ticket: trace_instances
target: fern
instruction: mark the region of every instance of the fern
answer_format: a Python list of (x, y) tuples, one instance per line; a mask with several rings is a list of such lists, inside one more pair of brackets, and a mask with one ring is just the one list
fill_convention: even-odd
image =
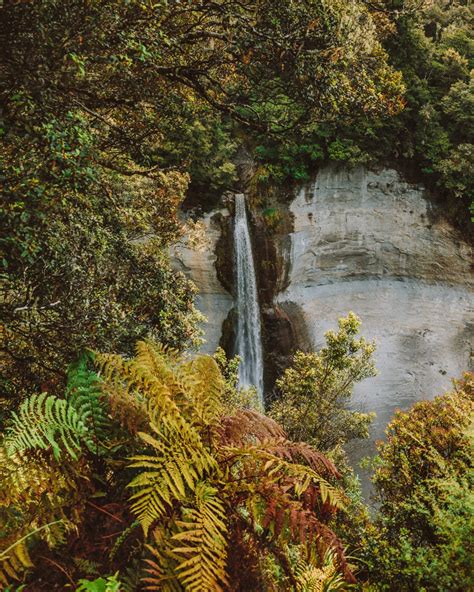
[[(322, 504), (327, 502), (335, 509), (344, 509), (344, 498), (339, 490), (322, 477), (321, 472), (317, 472), (311, 467), (296, 463), (292, 459), (292, 453), (299, 450), (295, 444), (284, 440), (271, 440), (253, 445), (249, 445), (245, 447), (234, 447), (226, 446), (221, 449), (234, 463), (246, 457), (255, 462), (259, 463), (258, 471), (261, 478), (265, 478), (265, 483), (280, 482), (285, 475), (289, 480), (289, 485), (298, 497), (304, 494), (311, 485), (318, 488)], [(330, 466), (329, 462), (325, 468)]]
[(135, 562), (133, 562), (127, 566), (125, 570), (120, 572), (121, 589), (120, 592), (136, 592), (144, 589), (141, 585), (142, 580), (143, 572), (139, 565)]
[(0, 584), (6, 586), (13, 580), (20, 580), (20, 574), (25, 570), (33, 567), (33, 565), (26, 544), (26, 537), (23, 538), (9, 546), (8, 548), (0, 552)]
[(55, 396), (44, 393), (37, 395), (33, 395), (21, 404), (18, 413), (13, 412), (11, 425), (7, 429), (4, 444), (9, 455), (37, 448), (46, 450), (51, 448), (55, 459), (60, 459), (63, 448), (73, 459), (78, 460), (77, 453), (81, 450), (82, 444), (88, 438), (88, 429), (76, 409), (65, 400), (59, 399)]
[[(208, 427), (210, 421), (217, 421), (221, 403), (219, 397), (222, 380), (215, 361), (211, 358), (205, 358), (201, 361), (183, 362), (173, 350), (168, 351), (159, 346), (140, 341), (137, 345), (137, 357), (127, 362), (117, 356), (99, 356), (106, 381), (128, 392), (139, 391), (146, 402), (150, 430), (154, 435), (140, 431), (140, 439), (153, 450), (155, 456), (141, 455), (132, 458), (132, 468), (146, 469), (130, 483), (129, 487), (135, 490), (131, 498), (133, 511), (140, 521), (146, 535), (153, 522), (166, 515), (175, 501), (184, 501), (188, 493), (194, 491), (197, 481), (203, 479), (205, 475), (217, 469), (217, 462), (209, 452), (202, 440), (199, 428)], [(198, 421), (194, 422), (190, 410), (195, 399), (198, 403)]]
[(239, 410), (231, 417), (223, 417), (225, 386), (215, 359), (204, 356), (186, 360), (175, 352), (147, 342), (138, 342), (136, 356), (129, 360), (113, 355), (98, 356), (104, 382), (104, 390), (111, 401), (122, 401), (125, 409), (138, 410), (142, 429), (138, 434), (144, 448), (143, 453), (132, 457), (130, 467), (139, 472), (127, 486), (132, 490), (131, 509), (139, 521), (146, 537), (153, 531), (154, 543), (146, 546), (150, 554), (146, 561), (147, 578), (142, 579), (148, 590), (161, 590), (165, 592), (219, 590), (227, 585), (228, 517), (247, 535), (237, 538), (242, 545), (258, 543), (277, 559), (285, 570), (291, 570), (281, 547), (291, 542), (303, 544), (307, 550), (315, 546), (323, 552), (328, 548), (334, 549), (347, 581), (352, 578), (339, 541), (325, 523), (344, 502), (343, 496), (331, 481), (340, 477), (332, 462), (306, 444), (289, 442), (284, 431), (275, 421), (251, 410)]
[(49, 529), (61, 521), (57, 521), (42, 526), (26, 534), (12, 543), (7, 547), (0, 551), (0, 584), (6, 587), (13, 580), (19, 580), (21, 573), (25, 570), (34, 567), (27, 547), (27, 542), (36, 536), (42, 531)]
[(174, 523), (176, 532), (169, 534), (162, 530), (155, 531), (156, 545), (149, 548), (154, 558), (147, 560), (148, 566), (146, 570), (149, 576), (143, 580), (148, 584), (146, 590), (160, 590), (165, 589), (182, 590), (175, 578), (181, 583), (185, 590), (192, 592), (219, 592), (227, 582), (226, 574), (227, 548), (227, 531), (225, 509), (218, 495), (217, 489), (205, 482), (199, 482), (196, 487), (193, 507), (182, 507), (182, 518)]
[(82, 574), (88, 576), (95, 576), (99, 575), (101, 567), (100, 563), (95, 562), (81, 557), (73, 557), (73, 563), (76, 569)]
[(66, 397), (69, 403), (77, 412), (82, 421), (87, 427), (93, 439), (93, 444), (96, 451), (100, 442), (108, 437), (111, 424), (109, 417), (105, 398), (102, 390), (101, 383), (96, 373), (89, 369), (87, 365), (92, 355), (83, 355), (77, 362), (69, 367), (68, 376), (68, 382), (66, 392)]
[(73, 507), (77, 518), (77, 513), (83, 502), (83, 495), (81, 487), (82, 472), (86, 469), (84, 465), (77, 467), (66, 459), (57, 464), (45, 455), (16, 454), (9, 456), (4, 449), (0, 447), (0, 480), (2, 484), (0, 491), (0, 508), (6, 508), (10, 513), (22, 518), (25, 524), (33, 524), (40, 526), (60, 519), (62, 522), (42, 533), (50, 547), (56, 546), (64, 541), (65, 529), (71, 530), (74, 512), (68, 511), (67, 516), (63, 509)]
[(220, 424), (220, 420), (223, 414), (224, 409), (223, 400), (224, 384), (222, 376), (216, 361), (211, 356), (199, 356), (184, 366), (188, 376), (196, 377), (188, 387), (187, 392), (190, 404), (189, 415), (192, 421), (202, 427), (216, 426)]
[(140, 526), (140, 522), (136, 519), (132, 524), (125, 529), (118, 537), (109, 553), (109, 561), (113, 561), (119, 551), (121, 547), (127, 539), (130, 534), (138, 527)]
[(173, 555), (173, 545), (170, 539), (170, 535), (169, 530), (177, 531), (177, 527), (171, 522), (168, 528), (164, 525), (159, 525), (153, 529), (154, 545), (145, 545), (151, 556), (145, 560), (146, 567), (145, 572), (149, 575), (141, 579), (145, 585), (145, 590), (165, 592), (182, 592), (182, 587), (176, 576), (176, 568), (178, 561)]
[(149, 528), (154, 521), (165, 515), (175, 501), (182, 501), (186, 499), (187, 492), (195, 490), (196, 482), (206, 474), (217, 468), (217, 464), (215, 460), (204, 447), (197, 433), (180, 417), (172, 418), (162, 417), (160, 428), (154, 422), (150, 425), (158, 437), (157, 439), (145, 433), (139, 434), (143, 441), (154, 449), (156, 456), (136, 456), (132, 458), (133, 462), (132, 467), (146, 469), (130, 483), (129, 487), (137, 490), (132, 496), (132, 509), (140, 521), (146, 534)]
[(226, 536), (227, 532), (225, 512), (224, 506), (218, 496), (218, 491), (207, 483), (200, 481), (195, 490), (195, 508), (189, 508), (183, 509), (183, 520), (177, 522), (180, 532), (172, 536), (172, 541), (177, 545), (173, 549), (173, 554), (182, 558), (177, 567), (178, 578), (189, 592), (207, 591), (212, 592), (222, 590), (221, 585), (227, 583), (225, 572), (227, 553), (227, 545)]
[(336, 592), (348, 589), (347, 583), (342, 575), (338, 570), (336, 563), (336, 556), (330, 548), (325, 554), (322, 565), (318, 565), (314, 560), (307, 560), (300, 558), (295, 568), (296, 592)]

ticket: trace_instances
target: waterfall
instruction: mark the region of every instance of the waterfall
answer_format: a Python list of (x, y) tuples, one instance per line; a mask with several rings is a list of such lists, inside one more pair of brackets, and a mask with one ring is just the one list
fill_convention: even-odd
[(239, 387), (255, 386), (261, 400), (263, 400), (263, 362), (261, 338), (260, 310), (258, 300), (255, 270), (248, 224), (244, 194), (237, 194), (235, 199), (234, 246), (235, 268), (235, 278), (237, 297), (237, 327), (236, 352), (241, 358), (239, 369)]

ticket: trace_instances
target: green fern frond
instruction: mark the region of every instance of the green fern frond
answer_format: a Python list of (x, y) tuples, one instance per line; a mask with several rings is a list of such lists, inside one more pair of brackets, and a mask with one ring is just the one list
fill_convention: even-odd
[(120, 592), (137, 592), (144, 589), (141, 585), (142, 577), (142, 571), (136, 561), (131, 563), (133, 564), (127, 566), (125, 570), (120, 572), (120, 576), (121, 586)]
[(118, 579), (118, 572), (113, 575), (106, 577), (100, 577), (93, 581), (83, 580), (79, 580), (79, 586), (76, 590), (76, 592), (121, 592), (121, 583)]
[(109, 553), (109, 561), (113, 561), (115, 557), (124, 543), (128, 537), (136, 528), (140, 526), (140, 522), (136, 519), (131, 525), (124, 529), (122, 533), (118, 537)]
[(81, 445), (89, 436), (88, 429), (75, 408), (66, 401), (55, 396), (43, 393), (38, 395), (33, 395), (21, 404), (18, 413), (13, 412), (11, 425), (7, 428), (4, 443), (5, 448), (9, 455), (33, 449), (51, 449), (55, 459), (59, 459), (64, 449), (74, 460), (78, 458), (77, 454), (81, 449)]
[(88, 429), (93, 439), (96, 449), (99, 442), (107, 438), (111, 423), (108, 415), (107, 402), (101, 387), (101, 383), (97, 374), (88, 367), (90, 356), (84, 355), (74, 364), (70, 365), (68, 372), (68, 382), (66, 392), (66, 397), (71, 406), (76, 410), (79, 416)]
[(101, 564), (81, 557), (73, 557), (73, 563), (76, 569), (83, 575), (90, 577), (99, 575), (101, 570)]

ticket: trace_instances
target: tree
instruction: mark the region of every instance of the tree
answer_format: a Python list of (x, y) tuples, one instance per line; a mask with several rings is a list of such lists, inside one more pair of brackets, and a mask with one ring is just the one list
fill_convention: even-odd
[(470, 235), (471, 227), (467, 211), (474, 198), (472, 181), (473, 143), (471, 116), (473, 96), (472, 71), (474, 64), (474, 45), (472, 41), (472, 7), (462, 0), (421, 2), (416, 0), (384, 0), (379, 2), (365, 1), (381, 44), (388, 53), (390, 65), (402, 74), (405, 90), (397, 105), (393, 103), (391, 111), (373, 114), (359, 113), (350, 118), (312, 122), (298, 127), (297, 134), (279, 138), (269, 137), (262, 134), (258, 137), (255, 153), (262, 166), (259, 173), (261, 181), (270, 180), (274, 183), (291, 180), (307, 179), (317, 165), (327, 160), (342, 161), (349, 164), (376, 165), (390, 163), (425, 183), (443, 207), (445, 213)]
[(474, 384), (472, 374), (466, 374), (463, 380), (455, 381), (454, 390), (434, 399), (418, 403), (406, 412), (399, 412), (387, 428), (387, 441), (379, 444), (379, 456), (373, 481), (380, 509), (374, 527), (367, 532), (364, 543), (366, 560), (369, 566), (369, 576), (377, 590), (409, 591), (414, 590), (462, 592), (473, 587), (472, 532), (474, 518), (473, 465)]
[(131, 353), (135, 340), (148, 336), (179, 348), (196, 341), (192, 286), (168, 267), (167, 246), (181, 233), (176, 213), (189, 187), (202, 201), (207, 187), (214, 195), (233, 185), (236, 172), (231, 160), (236, 143), (230, 137), (248, 129), (280, 134), (304, 121), (341, 118), (361, 109), (365, 114), (395, 109), (401, 88), (400, 77), (388, 66), (366, 6), (359, 2), (286, 2), (220, 0), (182, 3), (105, 0), (98, 2), (42, 0), (35, 2), (3, 2), (0, 11), (0, 104), (2, 225), (10, 230), (2, 242), (2, 316), (4, 328), (2, 359), (5, 370), (1, 386), (9, 398), (44, 389), (60, 392), (65, 383), (64, 367), (86, 346)]
[(307, 441), (322, 451), (329, 451), (353, 438), (367, 437), (369, 425), (374, 415), (352, 411), (347, 408), (355, 383), (376, 374), (372, 357), (375, 347), (375, 343), (367, 343), (364, 338), (356, 338), (361, 322), (353, 312), (346, 317), (338, 320), (339, 332), (328, 331), (325, 336), (327, 345), (316, 353), (296, 352), (293, 363), (276, 383), (277, 396), (269, 411), (270, 416), (282, 425), (292, 439)]

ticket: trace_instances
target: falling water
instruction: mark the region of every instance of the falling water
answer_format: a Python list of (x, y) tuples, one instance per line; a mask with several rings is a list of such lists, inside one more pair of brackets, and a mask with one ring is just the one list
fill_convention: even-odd
[(263, 399), (263, 367), (261, 337), (260, 312), (257, 295), (256, 277), (248, 224), (244, 194), (237, 194), (235, 199), (234, 251), (237, 293), (237, 331), (236, 350), (241, 359), (239, 370), (239, 387), (255, 386), (260, 398)]

